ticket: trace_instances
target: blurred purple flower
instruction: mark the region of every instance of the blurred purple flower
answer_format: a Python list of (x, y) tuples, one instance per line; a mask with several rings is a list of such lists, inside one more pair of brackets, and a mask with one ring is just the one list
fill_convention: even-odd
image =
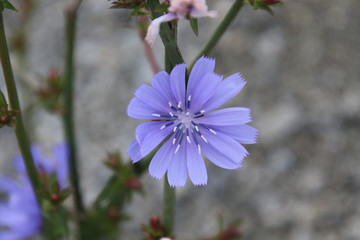
[(4, 192), (8, 195), (8, 202), (0, 202), (0, 239), (9, 240), (18, 240), (27, 238), (39, 232), (42, 224), (41, 211), (35, 197), (34, 192), (28, 178), (25, 176), (20, 176), (21, 181), (19, 184), (13, 179), (6, 177), (0, 177), (0, 190)]
[[(52, 175), (52, 173), (56, 173), (57, 178), (59, 186), (61, 190), (67, 186), (68, 170), (68, 148), (66, 144), (62, 143), (54, 145), (52, 150), (53, 154), (53, 159), (48, 159), (42, 152), (39, 147), (35, 145), (31, 146), (31, 151), (35, 164), (35, 166), (40, 174)], [(22, 159), (21, 153), (14, 158), (14, 168), (16, 169), (17, 173), (22, 175), (26, 175), (26, 171), (23, 158)]]
[(198, 18), (201, 17), (209, 17), (213, 18), (218, 15), (218, 11), (209, 11), (205, 0), (170, 0), (170, 6), (168, 9), (168, 13), (157, 18), (152, 21), (148, 28), (147, 33), (145, 40), (152, 46), (156, 39), (159, 33), (160, 24), (164, 22), (168, 22), (177, 19), (182, 20), (188, 17)]
[(224, 80), (218, 75), (213, 72), (215, 67), (215, 60), (202, 57), (195, 64), (190, 74), (187, 89), (185, 85), (186, 64), (176, 65), (169, 76), (164, 70), (155, 75), (150, 86), (144, 84), (139, 87), (128, 107), (128, 116), (138, 119), (153, 120), (140, 124), (136, 130), (136, 138), (129, 146), (128, 153), (134, 164), (147, 155), (157, 146), (167, 138), (170, 137), (157, 152), (150, 163), (149, 170), (151, 176), (158, 179), (162, 178), (166, 171), (170, 186), (185, 186), (188, 174), (194, 185), (205, 185), (207, 181), (207, 172), (201, 152), (217, 166), (227, 169), (237, 169), (241, 167), (241, 162), (248, 152), (241, 144), (256, 144), (257, 130), (247, 125), (251, 121), (250, 109), (238, 107), (229, 108), (213, 111), (234, 97), (244, 86), (245, 82), (239, 73), (230, 76)]
[[(8, 202), (0, 202), (0, 239), (11, 240), (25, 239), (35, 234), (41, 230), (42, 222), (41, 211), (36, 199), (35, 195), (28, 177), (26, 171), (22, 156), (20, 154), (14, 158), (14, 167), (21, 181), (18, 184), (14, 179), (7, 177), (0, 177), (0, 190), (8, 195)], [(58, 144), (53, 147), (53, 153), (54, 157), (52, 161), (45, 157), (37, 146), (31, 146), (31, 152), (37, 169), (40, 174), (50, 175), (51, 174), (56, 173), (57, 178), (60, 189), (64, 189), (67, 185), (68, 170), (67, 145), (65, 144)]]

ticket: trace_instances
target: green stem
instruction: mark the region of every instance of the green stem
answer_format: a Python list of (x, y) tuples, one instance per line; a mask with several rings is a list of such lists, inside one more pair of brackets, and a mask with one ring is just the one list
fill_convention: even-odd
[(16, 115), (16, 120), (15, 131), (20, 150), (22, 154), (25, 164), (27, 172), (33, 187), (36, 193), (38, 193), (40, 186), (39, 179), (36, 168), (33, 161), (30, 149), (30, 142), (23, 123), (18, 95), (15, 82), (11, 65), (5, 33), (3, 18), (2, 12), (0, 10), (0, 54), (2, 67), (7, 89), (10, 107), (12, 109), (18, 111)]
[(70, 178), (74, 194), (74, 203), (78, 218), (81, 218), (84, 211), (84, 207), (81, 193), (78, 173), (77, 164), (77, 152), (75, 135), (74, 128), (74, 106), (73, 102), (74, 88), (74, 47), (75, 43), (76, 21), (77, 11), (80, 4), (82, 0), (77, 0), (68, 6), (65, 12), (65, 17), (66, 21), (65, 25), (66, 31), (65, 35), (66, 41), (64, 71), (64, 107), (63, 118), (65, 134), (66, 140), (69, 147), (70, 173)]
[(236, 0), (233, 4), (229, 11), (216, 29), (212, 36), (205, 46), (195, 58), (194, 60), (190, 66), (189, 70), (190, 72), (194, 64), (198, 59), (204, 55), (208, 55), (210, 52), (218, 42), (238, 13), (244, 4), (244, 0)]
[(176, 194), (175, 188), (169, 185), (167, 175), (164, 180), (164, 187), (163, 208), (163, 220), (164, 234), (169, 237), (173, 235), (173, 229), (175, 212)]

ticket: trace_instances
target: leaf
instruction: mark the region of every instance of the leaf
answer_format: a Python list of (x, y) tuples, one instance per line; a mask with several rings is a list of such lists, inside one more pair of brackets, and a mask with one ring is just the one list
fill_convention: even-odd
[(0, 108), (8, 106), (7, 105), (7, 103), (5, 98), (2, 92), (1, 91), (0, 89)]
[(263, 5), (262, 8), (273, 16), (274, 16), (274, 13), (272, 9), (270, 9), (272, 8), (267, 5)]
[(198, 36), (198, 22), (197, 18), (191, 18), (190, 20), (190, 24), (192, 29), (196, 36)]
[(3, 12), (4, 8), (18, 12), (18, 10), (7, 0), (0, 0), (0, 7)]

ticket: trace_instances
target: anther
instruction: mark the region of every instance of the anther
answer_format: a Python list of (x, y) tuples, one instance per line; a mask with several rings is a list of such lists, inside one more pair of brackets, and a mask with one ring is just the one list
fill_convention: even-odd
[(207, 143), (208, 143), (207, 139), (203, 136), (205, 135), (201, 135), (201, 138)]
[(216, 130), (215, 132), (214, 130), (210, 128), (209, 131), (213, 133), (214, 134), (216, 134)]
[(190, 107), (191, 95), (188, 96), (187, 109), (190, 109)]
[(158, 114), (152, 114), (152, 116), (160, 117), (162, 115)]
[(176, 124), (178, 125), (174, 127), (173, 131), (174, 133), (177, 129), (182, 123), (178, 123), (180, 124)]
[(169, 112), (170, 116), (173, 117), (174, 117), (173, 113), (171, 112)]
[(187, 137), (186, 137), (188, 142), (191, 143), (189, 135), (189, 130), (187, 127), (186, 131)]
[(178, 144), (176, 149), (174, 153), (176, 154), (180, 147), (180, 144)]
[(199, 154), (201, 154), (201, 149), (199, 144), (197, 144)]
[(171, 125), (175, 123), (172, 121), (170, 122), (169, 122), (164, 125), (160, 128), (161, 130), (165, 128), (166, 127), (170, 126)]
[(169, 105), (171, 109), (177, 112), (179, 110), (170, 103), (172, 102), (169, 102)]

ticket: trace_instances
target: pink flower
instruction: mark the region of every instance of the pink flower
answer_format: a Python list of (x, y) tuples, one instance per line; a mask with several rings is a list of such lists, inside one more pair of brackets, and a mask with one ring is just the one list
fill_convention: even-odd
[(218, 15), (218, 11), (209, 11), (207, 6), (205, 0), (170, 0), (170, 6), (168, 9), (168, 13), (153, 20), (148, 29), (146, 37), (146, 41), (152, 46), (156, 39), (159, 33), (160, 24), (164, 22), (168, 22), (177, 19), (182, 20), (191, 17), (195, 18), (204, 17), (209, 17), (213, 18)]

